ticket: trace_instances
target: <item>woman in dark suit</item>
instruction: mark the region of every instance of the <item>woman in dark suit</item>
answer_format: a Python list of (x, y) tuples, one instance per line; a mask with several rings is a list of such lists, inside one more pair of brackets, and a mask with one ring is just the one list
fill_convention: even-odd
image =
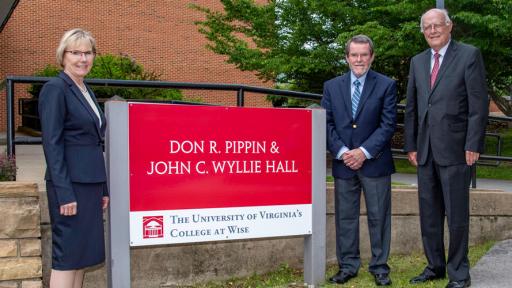
[(108, 205), (109, 201), (102, 145), (105, 129), (105, 118), (97, 103), (94, 94), (84, 82), (84, 77), (90, 72), (96, 53), (95, 41), (89, 32), (79, 29), (73, 29), (64, 34), (57, 49), (57, 60), (63, 69), (59, 75), (44, 85), (39, 98), (39, 113), (41, 121), (43, 146), (47, 167), (45, 176), (52, 232), (52, 269), (50, 281), (50, 288), (82, 288), (84, 268), (104, 262), (105, 256), (103, 220), (103, 211)]

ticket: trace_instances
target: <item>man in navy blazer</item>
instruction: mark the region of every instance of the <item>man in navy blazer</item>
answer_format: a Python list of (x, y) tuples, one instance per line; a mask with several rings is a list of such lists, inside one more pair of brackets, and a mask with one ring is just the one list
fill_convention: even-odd
[(390, 248), (391, 228), (391, 174), (395, 172), (390, 143), (396, 124), (396, 85), (395, 81), (370, 69), (374, 56), (373, 44), (370, 38), (364, 35), (358, 35), (351, 38), (345, 45), (346, 60), (350, 67), (350, 71), (324, 83), (324, 90), (321, 105), (326, 109), (327, 121), (327, 146), (333, 157), (332, 173), (335, 179), (335, 212), (336, 234), (336, 252), (340, 271), (328, 280), (334, 283), (344, 283), (356, 276), (361, 265), (359, 249), (359, 223), (361, 190), (364, 190), (372, 255), (368, 270), (373, 274), (377, 285), (391, 285), (389, 275), (390, 269), (387, 263)]
[[(445, 9), (431, 9), (421, 16), (421, 29), (430, 48), (415, 56), (411, 59), (407, 91), (407, 101), (405, 119), (405, 150), (411, 163), (417, 167), (421, 233), (425, 255), (429, 264), (420, 275), (411, 279), (411, 283), (421, 283), (438, 278), (444, 278), (447, 270), (450, 281), (446, 287), (451, 288), (470, 287), (468, 252), (470, 166), (476, 162), (483, 151), (484, 138), (488, 112), (488, 99), (483, 59), (478, 48), (451, 40), (452, 23)], [(448, 254), (448, 260), (445, 259), (444, 232), (444, 220), (447, 215), (450, 238)]]

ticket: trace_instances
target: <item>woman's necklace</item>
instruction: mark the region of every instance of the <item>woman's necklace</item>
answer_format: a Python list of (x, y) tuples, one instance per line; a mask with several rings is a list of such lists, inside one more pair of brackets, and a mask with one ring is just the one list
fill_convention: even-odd
[(83, 89), (80, 85), (76, 85), (80, 88), (78, 89), (83, 93), (81, 94), (85, 94), (89, 92), (88, 91), (86, 87), (85, 88), (85, 84)]

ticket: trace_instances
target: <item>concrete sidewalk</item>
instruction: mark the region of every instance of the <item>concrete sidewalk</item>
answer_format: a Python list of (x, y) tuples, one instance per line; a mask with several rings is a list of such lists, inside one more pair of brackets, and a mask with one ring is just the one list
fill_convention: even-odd
[(40, 191), (45, 191), (45, 186), (44, 175), (46, 167), (43, 150), (41, 145), (16, 145), (16, 163), (18, 168), (17, 175), (17, 181), (23, 181), (36, 182), (38, 185)]
[(484, 255), (470, 271), (472, 282), (472, 287), (477, 288), (495, 288), (512, 287), (512, 239), (507, 240), (496, 243), (493, 248)]

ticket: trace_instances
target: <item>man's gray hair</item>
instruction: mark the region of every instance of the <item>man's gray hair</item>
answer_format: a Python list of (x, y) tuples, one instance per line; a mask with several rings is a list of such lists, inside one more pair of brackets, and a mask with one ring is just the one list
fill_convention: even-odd
[(353, 36), (352, 38), (347, 41), (345, 47), (345, 51), (346, 55), (349, 55), (350, 49), (350, 44), (353, 43), (358, 43), (363, 44), (368, 43), (370, 48), (370, 54), (373, 55), (374, 50), (374, 46), (372, 41), (368, 36), (360, 34), (360, 35)]

